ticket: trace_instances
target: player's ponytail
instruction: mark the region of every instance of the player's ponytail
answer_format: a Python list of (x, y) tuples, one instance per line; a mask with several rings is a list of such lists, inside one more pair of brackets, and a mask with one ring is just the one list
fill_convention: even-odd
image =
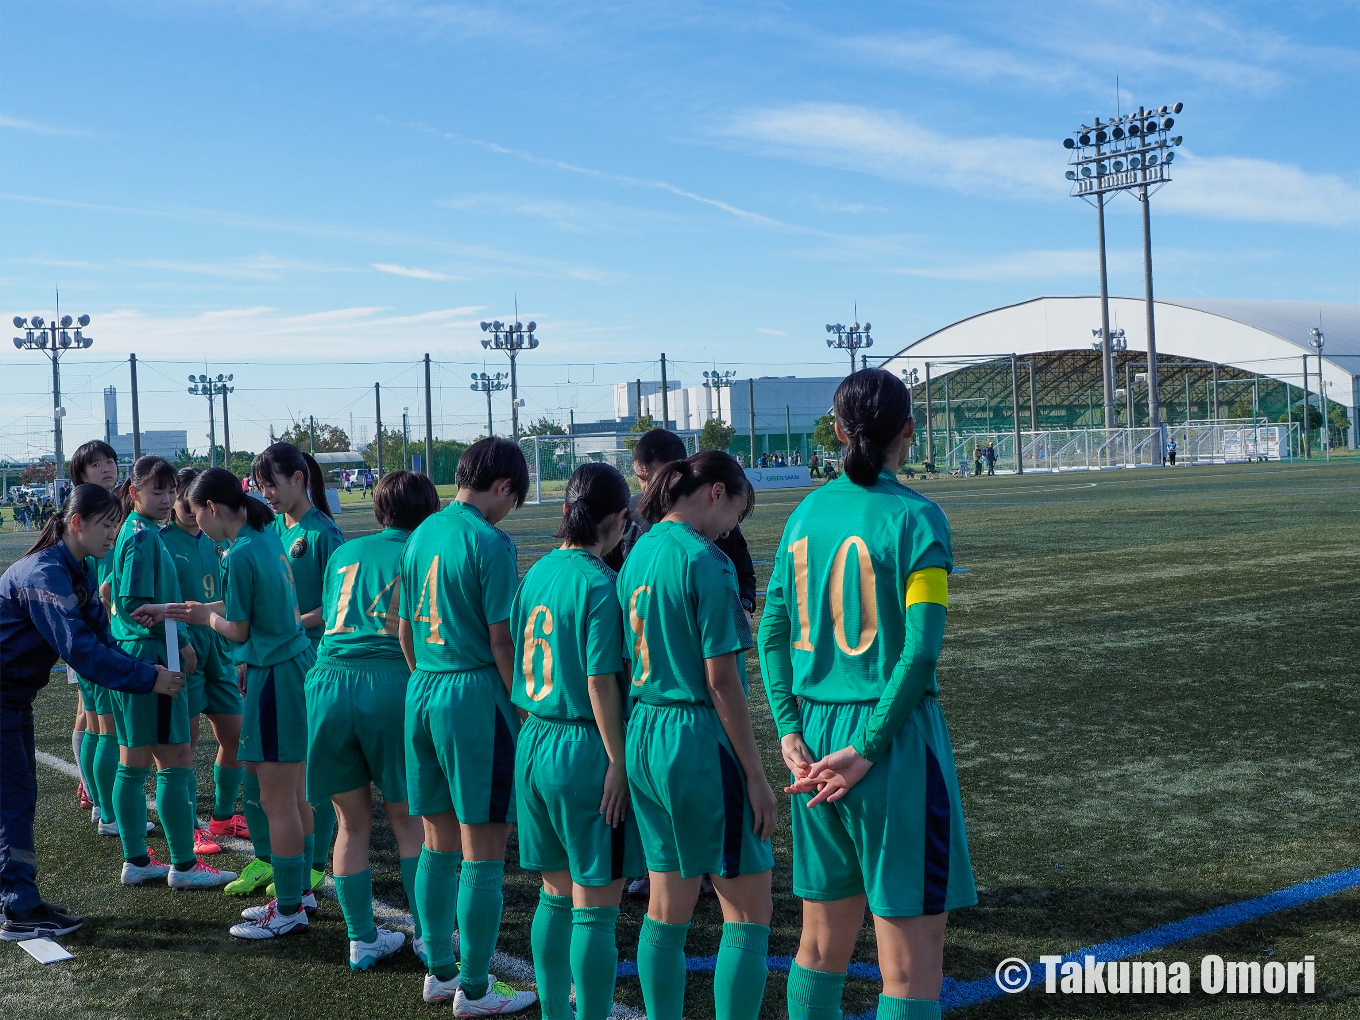
[(176, 483), (176, 474), (172, 465), (165, 458), (153, 455), (146, 455), (136, 461), (127, 475), (112, 491), (121, 504), (123, 517), (133, 512), (135, 500), (133, 489), (141, 490), (153, 484), (158, 484), (165, 488), (175, 489)]
[(33, 545), (22, 555), (29, 556), (55, 546), (67, 535), (72, 517), (78, 516), (84, 521), (94, 521), (113, 515), (122, 516), (120, 500), (115, 494), (94, 483), (82, 483), (72, 488), (62, 506), (44, 525)]
[(882, 369), (865, 369), (849, 375), (836, 389), (833, 404), (835, 419), (848, 441), (842, 461), (844, 471), (855, 484), (866, 487), (874, 483), (885, 465), (888, 447), (900, 435), (911, 415), (911, 393), (899, 378)]
[(250, 470), (257, 482), (274, 485), (278, 476), (289, 478), (298, 473), (303, 475), (311, 503), (322, 513), (333, 518), (326, 494), (323, 471), (312, 456), (290, 443), (279, 442), (271, 445), (255, 457)]
[(573, 473), (567, 484), (563, 518), (556, 531), (555, 537), (577, 546), (590, 546), (600, 540), (599, 526), (607, 518), (628, 508), (631, 497), (629, 486), (620, 472), (610, 464), (592, 462), (580, 465)]
[(211, 468), (198, 474), (189, 485), (186, 498), (193, 509), (201, 509), (210, 502), (228, 509), (245, 512), (248, 526), (257, 530), (263, 530), (273, 522), (275, 515), (268, 505), (261, 500), (247, 494), (242, 490), (240, 480), (226, 468)]
[(672, 511), (678, 502), (706, 486), (722, 482), (730, 494), (745, 494), (747, 503), (739, 519), (744, 519), (754, 506), (754, 492), (740, 464), (726, 452), (709, 450), (665, 465), (651, 478), (638, 506), (638, 514), (655, 525)]

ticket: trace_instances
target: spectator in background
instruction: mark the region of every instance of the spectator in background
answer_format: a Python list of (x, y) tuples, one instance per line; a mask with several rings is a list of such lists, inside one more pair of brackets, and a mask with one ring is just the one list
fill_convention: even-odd
[(996, 448), (990, 440), (984, 451), (984, 459), (986, 460), (988, 476), (995, 476)]
[(809, 461), (809, 472), (810, 478), (821, 478), (822, 474), (819, 455), (815, 450), (810, 454)]
[(972, 450), (973, 460), (973, 477), (981, 476), (983, 455), (981, 444), (976, 441)]
[(365, 468), (363, 476), (363, 491), (362, 495), (371, 496), (374, 485), (374, 474), (372, 468)]

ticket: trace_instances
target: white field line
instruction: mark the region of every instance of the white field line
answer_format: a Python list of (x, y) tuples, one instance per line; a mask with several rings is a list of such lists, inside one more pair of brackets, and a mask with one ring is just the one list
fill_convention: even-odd
[[(536, 987), (532, 964), (512, 955), (497, 952), (491, 959), (490, 969), (497, 977)], [(385, 903), (375, 897), (373, 901), (374, 917), (380, 921), (409, 933), (414, 931), (410, 913)], [(42, 751), (35, 751), (37, 761), (71, 778), (80, 779), (80, 771), (77, 765), (58, 756)], [(253, 845), (248, 841), (233, 837), (213, 837), (224, 849), (246, 858), (254, 858)], [(645, 1013), (616, 1002), (610, 1015), (620, 1020), (645, 1020)], [(315, 891), (334, 899), (333, 883), (328, 882), (325, 888)], [(154, 808), (154, 799), (148, 797), (148, 807)]]

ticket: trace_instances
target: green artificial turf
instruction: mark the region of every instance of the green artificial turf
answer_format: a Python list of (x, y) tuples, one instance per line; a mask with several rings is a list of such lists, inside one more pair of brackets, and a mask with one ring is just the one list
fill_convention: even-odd
[[(950, 917), (944, 972), (958, 981), (986, 979), (1003, 957), (1037, 958), (1135, 932), (1360, 863), (1356, 621), (1360, 618), (1360, 463), (1315, 463), (932, 480), (918, 487), (942, 504), (952, 522), (956, 565), (939, 687), (956, 754), (980, 904)], [(338, 906), (327, 899), (309, 936), (266, 944), (237, 943), (225, 933), (243, 902), (215, 894), (119, 887), (117, 841), (99, 838), (74, 805), (73, 780), (41, 766), (38, 840), (43, 889), (51, 899), (91, 915), (86, 928), (66, 940), (76, 960), (42, 968), (12, 945), (0, 945), (0, 1015), (7, 1017), (399, 1017), (432, 1015), (419, 999), (420, 967), (409, 953), (367, 975), (350, 975)], [(1198, 1017), (1277, 1016), (1360, 1017), (1360, 896), (1349, 892), (1144, 956), (1192, 962), (1196, 988), (1201, 954), (1259, 960), (1317, 958), (1317, 993), (1303, 996), (1047, 996), (1036, 990), (970, 1008), (967, 1017), (1162, 1014)], [(760, 492), (756, 511), (745, 527), (763, 588), (784, 521), (803, 491)], [(791, 894), (787, 817), (777, 833), (772, 955), (796, 952), (800, 907)], [(536, 876), (508, 867), (501, 950), (526, 959)], [(74, 690), (54, 681), (37, 703), (39, 748), (69, 760)], [(548, 548), (561, 507), (524, 507), (505, 524), (519, 544), (521, 572)], [(382, 823), (375, 834), (375, 894), (402, 907), (394, 843)], [(753, 714), (772, 779), (783, 775), (754, 656), (750, 657)], [(701, 901), (687, 950), (692, 956), (715, 953), (722, 923), (716, 902)], [(627, 900), (618, 932), (622, 958), (632, 959), (644, 906)], [(711, 976), (690, 977), (686, 1016), (712, 1017)], [(877, 988), (852, 979), (844, 997), (847, 1015), (873, 1007)], [(763, 1016), (784, 1016), (783, 974), (771, 973)], [(374, 529), (366, 507), (346, 508), (340, 523), (352, 536)], [(211, 740), (199, 752), (201, 813), (209, 807)], [(10, 562), (33, 536), (2, 535), (0, 565)], [(619, 981), (618, 1001), (641, 1008), (636, 978)], [(866, 927), (855, 959), (874, 961), (873, 935)]]

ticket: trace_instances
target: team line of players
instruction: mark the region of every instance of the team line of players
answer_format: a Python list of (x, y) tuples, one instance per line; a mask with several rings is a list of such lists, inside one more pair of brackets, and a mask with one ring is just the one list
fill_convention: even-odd
[[(625, 879), (648, 875), (651, 897), (637, 944), (637, 969), (649, 1018), (680, 1018), (686, 978), (684, 946), (704, 875), (711, 878), (725, 917), (712, 988), (720, 1020), (757, 1017), (765, 990), (777, 800), (764, 773), (747, 703), (745, 652), (756, 646), (730, 559), (714, 544), (750, 512), (755, 496), (738, 462), (718, 451), (652, 466), (635, 513), (626, 480), (610, 465), (583, 464), (569, 481), (557, 548), (538, 559), (519, 583), (515, 545), (496, 525), (524, 501), (529, 471), (516, 444), (493, 438), (472, 445), (458, 463), (456, 499), (443, 510), (428, 478), (404, 471), (387, 475), (374, 493), (380, 532), (345, 543), (317, 506), (301, 514), (313, 468), (299, 451), (271, 447), (256, 481), (282, 513), (277, 519), (223, 468), (184, 477), (167, 497), (160, 466), (138, 462), (126, 487), (133, 506), (111, 558), (115, 635), (129, 652), (164, 662), (166, 626), (184, 627), (190, 697), (120, 694), (118, 741), (133, 752), (153, 733), (160, 778), (181, 768), (168, 748), (188, 747), (195, 690), (214, 685), (223, 695), (210, 721), (230, 714), (224, 687), (240, 678), (244, 699), (237, 756), (251, 772), (244, 807), (257, 858), (230, 880), (184, 852), (169, 793), (160, 813), (172, 859), (166, 866), (145, 855), (145, 806), (114, 804), (128, 868), (205, 876), (203, 884), (274, 884), (269, 903), (249, 909), (231, 934), (263, 939), (306, 930), (318, 857), (311, 805), (332, 803), (341, 817), (333, 872), (356, 970), (400, 950), (405, 936), (374, 924), (368, 852), (371, 785), (379, 787), (397, 840), (429, 1002), (450, 1002), (461, 1017), (515, 1012), (536, 1001), (488, 973), (501, 921), (503, 864), (511, 825), (517, 825), (521, 867), (543, 874), (530, 940), (544, 1017), (609, 1016), (618, 959), (615, 928)], [(852, 374), (835, 394), (836, 430), (846, 445), (843, 475), (807, 496), (789, 517), (776, 557), (760, 625), (759, 660), (790, 780), (795, 894), (804, 900), (804, 931), (787, 985), (788, 1015), (803, 1020), (839, 1018), (843, 983), (867, 904), (874, 920), (883, 986), (877, 1013), (883, 1020), (938, 1018), (946, 913), (977, 902), (951, 747), (935, 688), (953, 554), (943, 511), (895, 479), (912, 437), (910, 397), (900, 380), (878, 369)], [(201, 549), (202, 583), (184, 584), (174, 528)], [(603, 561), (640, 517), (642, 528), (617, 575)], [(228, 542), (219, 585), (208, 585), (215, 545)], [(231, 819), (230, 790), (217, 790), (215, 823)], [(158, 530), (158, 499), (174, 519)]]

